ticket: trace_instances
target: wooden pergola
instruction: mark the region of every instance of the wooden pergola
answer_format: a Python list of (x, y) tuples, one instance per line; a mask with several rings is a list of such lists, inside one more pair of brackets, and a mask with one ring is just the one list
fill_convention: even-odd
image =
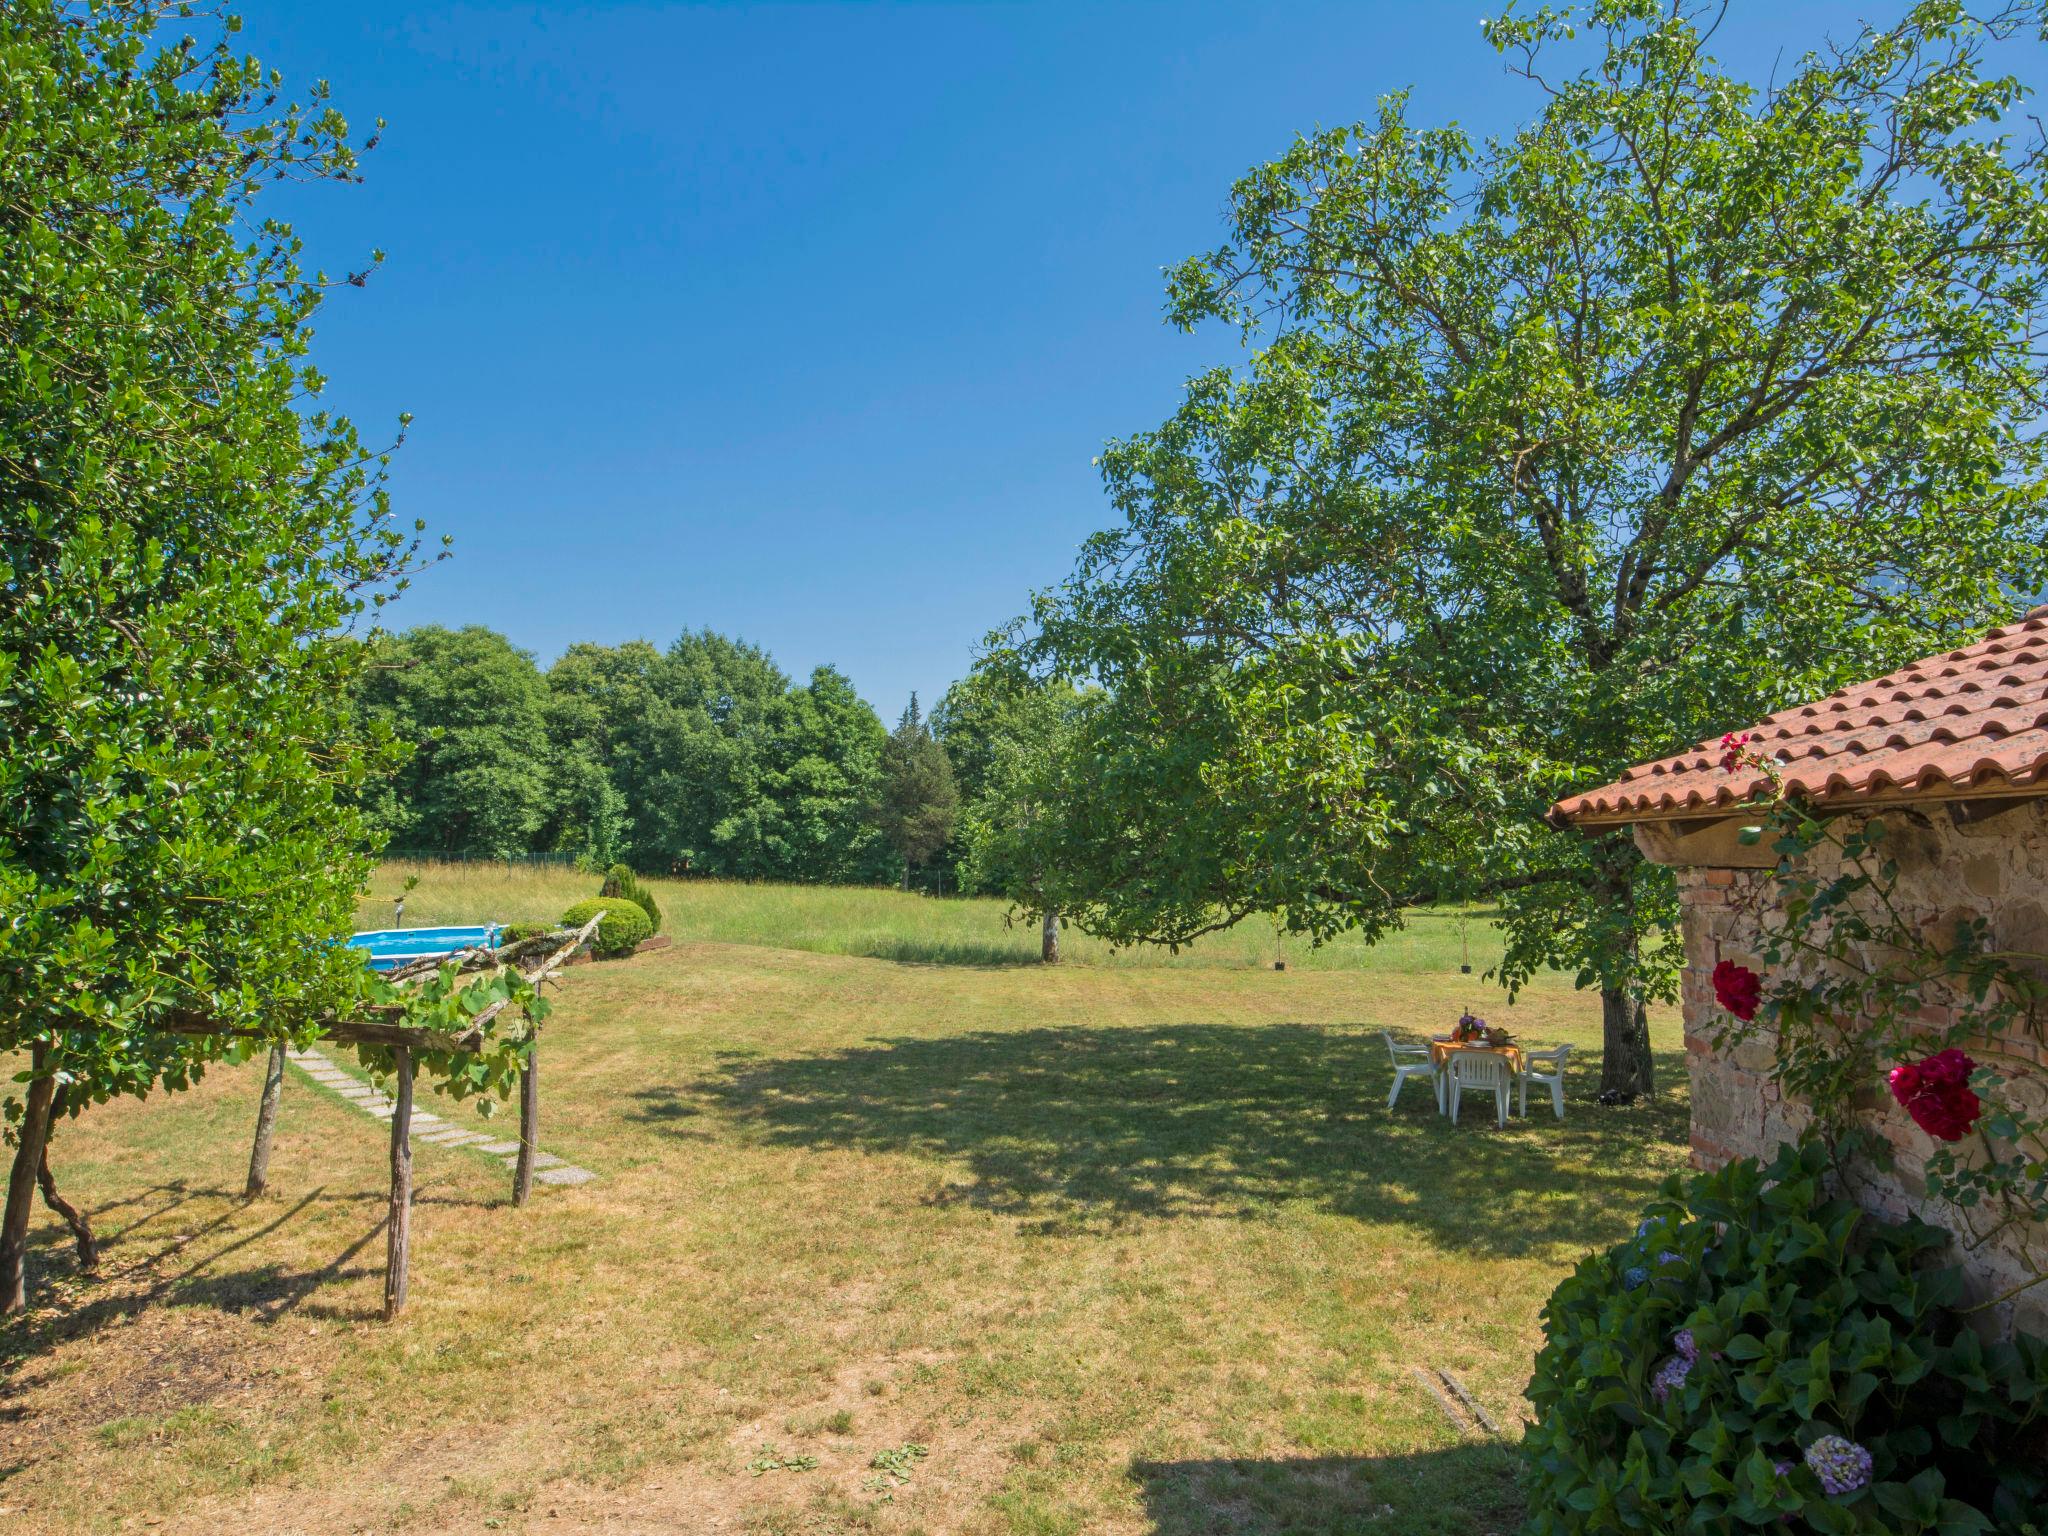
[[(390, 1187), (383, 1316), (389, 1321), (404, 1308), (408, 1293), (412, 1172), (411, 1139), (416, 1054), (423, 1051), (458, 1053), (482, 1049), (490, 1025), (513, 1001), (505, 998), (480, 1011), (460, 1032), (407, 1024), (403, 1004), (368, 1005), (355, 1014), (320, 1019), (316, 1036), (343, 1045), (376, 1045), (393, 1051), (395, 1078), (390, 1136)], [(562, 929), (494, 947), (477, 947), (442, 956), (421, 957), (395, 969), (385, 979), (396, 987), (412, 986), (454, 964), (458, 975), (474, 976), (513, 969), (527, 985), (538, 991), (588, 942), (602, 918), (601, 913), (575, 931)], [(537, 1022), (532, 1023), (535, 1037), (521, 1071), (519, 1148), (514, 1169), (513, 1201), (520, 1206), (530, 1199), (538, 1135)], [(285, 1044), (273, 1043), (252, 1150), (247, 1196), (263, 1193), (284, 1075)], [(173, 1013), (155, 1021), (155, 1027), (172, 1034), (273, 1038), (255, 1027), (224, 1029), (218, 1021), (195, 1013)]]

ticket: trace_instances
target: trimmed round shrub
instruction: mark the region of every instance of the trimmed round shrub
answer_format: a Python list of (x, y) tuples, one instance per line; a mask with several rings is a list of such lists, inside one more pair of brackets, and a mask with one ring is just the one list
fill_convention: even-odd
[(627, 865), (620, 863), (612, 865), (606, 873), (599, 895), (605, 898), (620, 898), (637, 904), (646, 914), (655, 933), (662, 929), (663, 918), (655, 899)]
[(575, 904), (562, 915), (562, 926), (578, 930), (594, 916), (604, 914), (593, 938), (593, 953), (600, 958), (616, 958), (631, 954), (637, 945), (652, 935), (654, 928), (645, 911), (633, 902), (619, 898), (594, 898)]
[(1630, 1242), (1583, 1261), (1544, 1308), (1545, 1338), (1528, 1393), (1538, 1418), (1526, 1436), (1531, 1533), (1812, 1531), (1826, 1533), (2023, 1532), (2048, 1509), (2048, 1342), (2027, 1336), (1986, 1344), (1959, 1312), (1961, 1273), (1936, 1261), (1949, 1235), (1919, 1220), (1890, 1225), (1830, 1190), (1826, 1149), (1814, 1142), (1782, 1148), (1768, 1168), (1744, 1159), (1710, 1175), (1671, 1179)]
[(550, 932), (555, 931), (556, 925), (530, 922), (508, 923), (500, 927), (500, 944), (507, 944), (534, 937)]

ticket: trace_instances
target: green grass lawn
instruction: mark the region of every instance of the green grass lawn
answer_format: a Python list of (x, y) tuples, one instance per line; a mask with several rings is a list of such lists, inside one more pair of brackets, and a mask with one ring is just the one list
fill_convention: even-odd
[[(1069, 944), (1079, 962), (1051, 970), (1012, 963), (998, 908), (894, 895), (666, 884), (675, 948), (568, 973), (544, 1044), (542, 1144), (601, 1177), (514, 1210), (498, 1163), (459, 1149), (420, 1146), (412, 1309), (393, 1327), (377, 1322), (385, 1183), (380, 1128), (295, 1074), (288, 1087), (268, 1199), (236, 1202), (259, 1081), (255, 1066), (214, 1073), (193, 1093), (93, 1112), (56, 1143), (58, 1175), (109, 1238), (104, 1280), (77, 1280), (55, 1222), (38, 1216), (34, 1313), (1, 1336), (0, 1526), (41, 1531), (614, 1531), (1320, 1536), (1511, 1531), (1520, 1517), (1512, 1453), (1542, 1300), (1581, 1252), (1620, 1238), (1662, 1174), (1682, 1164), (1685, 1113), (1675, 1020), (1656, 1021), (1666, 1093), (1628, 1111), (1592, 1105), (1597, 1059), (1577, 1062), (1568, 1119), (1446, 1125), (1415, 1086), (1390, 1113), (1382, 1025), (1420, 1034), (1487, 996), (1423, 923), (1377, 954), (1271, 972), (1248, 946), (1151, 965)], [(1535, 1043), (1599, 1044), (1594, 1002), (1550, 981), (1488, 1009)], [(1449, 1368), (1504, 1430), (1502, 1441), (1454, 1427), (1410, 1371)], [(499, 872), (490, 916), (538, 916), (561, 892)], [(430, 876), (408, 905), (418, 921), (481, 916), (479, 872), (441, 908)]]

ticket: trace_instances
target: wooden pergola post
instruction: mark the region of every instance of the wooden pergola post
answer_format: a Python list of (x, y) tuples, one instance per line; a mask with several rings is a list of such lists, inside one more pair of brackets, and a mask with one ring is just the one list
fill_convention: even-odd
[(387, 1234), (387, 1265), (383, 1314), (385, 1321), (395, 1319), (407, 1301), (412, 1179), (410, 1124), (413, 1103), (414, 1067), (410, 1046), (398, 1045), (393, 1050), (396, 1080), (390, 1144), (391, 1189)]
[(520, 1141), (515, 1165), (513, 1199), (514, 1206), (523, 1206), (530, 1199), (538, 1139), (537, 1034), (529, 1047), (527, 1060), (521, 1071), (521, 1106)]

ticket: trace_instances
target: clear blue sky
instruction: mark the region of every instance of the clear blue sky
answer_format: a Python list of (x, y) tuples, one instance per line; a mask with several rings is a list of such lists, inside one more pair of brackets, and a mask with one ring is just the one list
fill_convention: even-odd
[[(392, 480), (399, 509), (456, 538), (456, 557), (423, 574), (389, 621), (491, 624), (548, 662), (575, 639), (657, 641), (706, 625), (764, 645), (793, 676), (834, 662), (889, 719), (915, 688), (929, 701), (966, 668), (978, 637), (1068, 570), (1078, 541), (1112, 519), (1091, 461), (1104, 440), (1158, 423), (1191, 373), (1238, 356), (1234, 335), (1177, 333), (1161, 323), (1161, 267), (1216, 242), (1229, 183), (1302, 132), (1368, 115), (1381, 92), (1412, 87), (1416, 119), (1498, 131), (1536, 110), (1531, 88), (1506, 76), (1478, 32), (1484, 3), (761, 6), (342, 4), (249, 0), (243, 44), (297, 82), (325, 76), (351, 123), (389, 120), (363, 185), (290, 198), (313, 259), (338, 274), (382, 246), (389, 262), (365, 290), (342, 289), (323, 314), (316, 352), (338, 404), (373, 438), (406, 409), (417, 418)], [(1735, 3), (1715, 51), (1751, 73), (1897, 3)]]

